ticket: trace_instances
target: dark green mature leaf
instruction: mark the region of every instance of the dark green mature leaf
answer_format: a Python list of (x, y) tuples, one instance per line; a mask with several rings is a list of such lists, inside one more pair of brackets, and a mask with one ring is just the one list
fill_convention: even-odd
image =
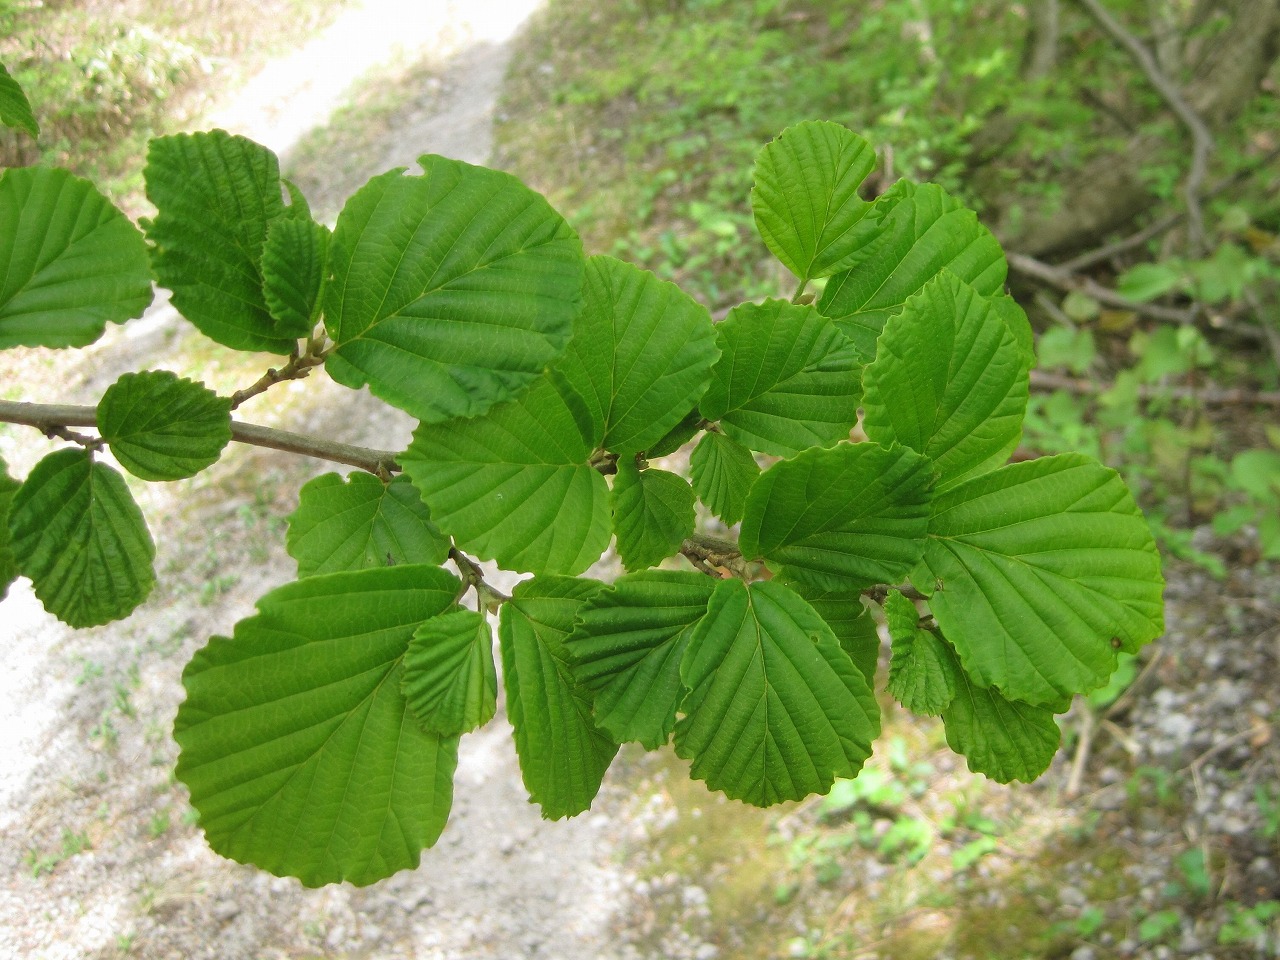
[(762, 474), (749, 495), (739, 541), (744, 558), (763, 557), (778, 573), (823, 590), (852, 592), (877, 583), (892, 583), (905, 576), (920, 559), (929, 525), (930, 488), (935, 477), (928, 459), (904, 447), (885, 448), (869, 442), (806, 451), (792, 460), (780, 462)]
[(326, 276), (328, 249), (331, 236), (327, 228), (308, 219), (282, 218), (270, 223), (262, 253), (263, 296), (279, 335), (301, 340), (312, 333), (319, 315)]
[(590, 695), (575, 679), (569, 665), (565, 642), (581, 606), (603, 588), (599, 582), (565, 577), (544, 577), (521, 582), (501, 611), (499, 628), (508, 714), (514, 728), (515, 744), (526, 789), (547, 820), (573, 816), (589, 808), (619, 747), (593, 721)]
[(25, 131), (34, 138), (39, 136), (39, 127), (25, 93), (4, 66), (0, 63), (0, 124)]
[(965, 756), (970, 770), (984, 774), (1001, 783), (1014, 781), (1031, 782), (1041, 775), (1049, 766), (1060, 745), (1061, 733), (1050, 708), (1007, 699), (995, 688), (981, 688), (957, 669), (957, 693), (942, 713), (947, 743), (952, 750)]
[(648, 457), (655, 458), (667, 456), (673, 453), (694, 437), (702, 428), (702, 418), (699, 410), (695, 409), (685, 415), (683, 419), (665, 435), (648, 447), (645, 451)]
[(574, 574), (582, 572), (601, 555), (610, 538), (609, 489), (603, 477), (586, 463), (597, 439), (583, 436), (569, 401), (546, 376), (517, 400), (497, 407), (483, 417), (420, 425), (400, 463), (421, 493), (436, 524), (464, 547), (511, 570)]
[(187, 785), (210, 846), (224, 856), (312, 886), (347, 881), (361, 887), (418, 864), (421, 850), (434, 844), (445, 825), (451, 805), (457, 738), (431, 735), (420, 728), (400, 690), (406, 652), (417, 625), (451, 607), (461, 584), (439, 567), (399, 566), (318, 576), (286, 584), (259, 599), (257, 615), (238, 622), (232, 638), (214, 637), (190, 662), (182, 675), (187, 694), (175, 721), (178, 778)]
[(836, 122), (808, 121), (790, 127), (761, 151), (755, 162), (751, 203), (757, 228), (769, 249), (801, 280), (828, 276), (847, 267), (846, 261), (858, 251), (854, 228), (871, 206), (858, 196), (858, 187), (875, 166), (875, 153), (867, 142)]
[(405, 654), (401, 690), (415, 717), (425, 731), (443, 736), (459, 735), (486, 724), (496, 713), (497, 679), (492, 650), (493, 638), (487, 619), (477, 612), (462, 609), (435, 615), (417, 628)]
[(956, 694), (961, 681), (959, 664), (944, 642), (932, 631), (919, 628), (919, 613), (914, 603), (897, 591), (890, 591), (883, 606), (892, 642), (892, 657), (889, 673), (888, 691), (907, 709), (922, 715), (939, 715)]
[(729, 526), (742, 520), (749, 491), (761, 471), (750, 450), (722, 433), (710, 431), (705, 434), (690, 456), (690, 469), (693, 487), (699, 498), (711, 511)]
[(9, 520), (10, 508), (14, 493), (19, 489), (20, 483), (8, 474), (7, 465), (0, 457), (0, 600), (4, 599), (10, 586), (19, 574), (16, 560), (13, 553), (9, 528)]
[(850, 338), (867, 361), (876, 355), (876, 341), (887, 318), (899, 311), (907, 299), (945, 268), (986, 297), (1001, 293), (1008, 268), (998, 242), (977, 220), (976, 215), (936, 185), (900, 181), (878, 199), (858, 227), (860, 248), (850, 269), (831, 277), (817, 305)]
[(1009, 465), (943, 492), (936, 501), (921, 570), (912, 574), (918, 588), (931, 595), (930, 609), (958, 652), (967, 672), (979, 686), (996, 686), (1008, 698), (1041, 705), (1104, 685), (1114, 666), (1116, 648), (1134, 652), (1163, 631), (1161, 562), (1145, 519), (1117, 473), (1082, 455), (1068, 454)]
[(860, 366), (855, 348), (834, 326), (811, 307), (793, 305), (785, 301), (768, 300), (761, 304), (746, 303), (734, 308), (716, 329), (722, 356), (713, 369), (713, 378), (700, 407), (705, 418), (720, 422), (725, 433), (754, 450), (785, 457), (812, 446), (824, 446), (846, 438), (856, 420), (860, 388)]
[(583, 309), (575, 321), (573, 338), (559, 367), (587, 404), (603, 447), (624, 457), (642, 451), (661, 440), (700, 398), (709, 381), (709, 372), (718, 355), (715, 332), (708, 311), (673, 284), (658, 280), (653, 274), (604, 255), (588, 258)]
[(84, 450), (77, 448), (50, 453), (36, 465), (10, 502), (9, 527), (12, 552), (21, 573), (32, 580), (36, 594), (49, 612), (72, 627), (95, 626), (126, 617), (147, 597), (155, 583), (153, 564), (155, 549), (148, 528), (121, 475), (110, 466), (94, 462)]
[(870, 754), (879, 730), (879, 707), (864, 677), (838, 644), (826, 622), (803, 600), (784, 585), (767, 581), (748, 585), (735, 579), (718, 582), (704, 617), (693, 630), (680, 670), (683, 682), (690, 690), (675, 728), (675, 752), (693, 761), (690, 775), (732, 798), (763, 806), (827, 791), (836, 777), (854, 777)]
[(308, 482), (299, 492), (299, 506), (288, 518), (286, 548), (298, 563), (298, 577), (397, 564), (439, 564), (447, 557), (450, 543), (436, 528), (425, 505), (407, 477), (397, 475), (388, 484), (369, 473), (353, 472), (347, 479), (336, 473), (326, 473)]
[(374, 394), (428, 423), (479, 415), (527, 387), (566, 346), (580, 305), (584, 270), (580, 239), (543, 198), (507, 174), (428, 154), (420, 158), (423, 176), (406, 176), (399, 169), (374, 178), (348, 200), (337, 221), (330, 252), (332, 278), (325, 295), (325, 324), (336, 345), (325, 366), (336, 381), (356, 389), (367, 383)]
[(157, 209), (157, 215), (147, 227), (147, 237), (153, 244), (151, 260), (160, 284), (173, 292), (172, 304), (205, 335), (231, 349), (287, 354), (296, 346), (296, 338), (273, 319), (264, 295), (261, 262), (270, 224), (286, 214), (277, 158), (269, 149), (244, 137), (218, 130), (156, 138), (151, 141), (145, 173), (147, 196)]
[(881, 643), (876, 622), (869, 607), (863, 602), (860, 596), (847, 590), (830, 592), (813, 588), (801, 582), (789, 582), (788, 586), (801, 596), (823, 619), (833, 631), (841, 647), (863, 674), (869, 686), (874, 689)]
[(141, 315), (154, 296), (144, 240), (135, 226), (86, 180), (57, 169), (30, 167), (5, 170), (0, 176), (0, 349), (17, 346), (82, 347), (100, 338), (108, 322), (121, 323)]
[(593, 694), (595, 721), (618, 742), (637, 741), (652, 750), (666, 743), (675, 724), (677, 709), (686, 692), (680, 678), (680, 664), (689, 639), (690, 629), (706, 612), (715, 581), (702, 574), (679, 571), (652, 570), (620, 577), (612, 586), (596, 595), (580, 609), (573, 633), (564, 640), (573, 664), (573, 675)]
[(630, 458), (619, 462), (611, 497), (614, 528), (617, 538), (617, 550), (625, 568), (629, 571), (645, 569), (676, 553), (685, 539), (693, 532), (695, 516), (695, 496), (687, 481), (678, 475), (652, 468), (641, 471)]
[(125, 373), (105, 391), (98, 404), (96, 413), (99, 430), (115, 457), (131, 474), (150, 481), (173, 481), (193, 476), (217, 461), (231, 438), (231, 399), (221, 397), (201, 384), (165, 371)]
[(907, 302), (902, 312), (887, 321), (878, 342), (877, 359), (865, 369), (864, 429), (870, 439), (886, 445), (896, 442), (931, 457), (943, 488), (1003, 463), (1019, 442), (1028, 395), (1029, 360), (991, 303), (945, 269)]

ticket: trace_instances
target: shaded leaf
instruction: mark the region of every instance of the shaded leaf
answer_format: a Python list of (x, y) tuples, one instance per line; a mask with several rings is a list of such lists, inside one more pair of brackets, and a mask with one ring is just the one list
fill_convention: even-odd
[(566, 346), (580, 305), (584, 271), (580, 240), (545, 199), (508, 174), (433, 155), (421, 156), (422, 176), (406, 176), (398, 169), (374, 178), (348, 200), (338, 218), (331, 245), (332, 280), (325, 294), (325, 325), (336, 346), (325, 367), (335, 380), (354, 389), (368, 384), (373, 394), (427, 422), (477, 416), (526, 388)]
[(856, 777), (879, 733), (879, 708), (864, 676), (840, 648), (830, 628), (804, 600), (783, 585), (768, 581), (748, 585), (737, 579), (718, 582), (704, 618), (694, 628), (681, 665), (681, 678), (690, 691), (682, 707), (684, 715), (675, 726), (676, 754), (692, 760), (691, 776), (735, 799), (763, 806), (827, 791), (836, 777)]
[(823, 619), (833, 631), (841, 647), (863, 674), (869, 687), (874, 688), (881, 644), (876, 622), (870, 609), (857, 594), (846, 591), (825, 591), (813, 588), (801, 582), (788, 583)]
[(700, 407), (707, 420), (720, 421), (725, 433), (754, 450), (778, 456), (790, 455), (812, 446), (824, 446), (846, 438), (856, 420), (860, 388), (860, 366), (855, 348), (834, 326), (811, 307), (797, 306), (781, 300), (768, 300), (761, 304), (746, 303), (734, 308), (716, 329), (722, 356), (713, 369), (713, 378)]
[(0, 123), (6, 126), (23, 130), (34, 138), (39, 136), (39, 127), (25, 93), (17, 82), (9, 73), (2, 63), (0, 66)]
[(30, 167), (5, 170), (0, 176), (0, 346), (82, 347), (100, 338), (108, 322), (121, 323), (141, 315), (154, 297), (145, 243), (136, 227), (88, 181), (57, 169)]
[(1051, 709), (1008, 699), (994, 688), (983, 688), (975, 684), (961, 671), (957, 671), (957, 693), (942, 713), (947, 743), (952, 750), (966, 757), (969, 770), (984, 774), (1001, 783), (1015, 781), (1032, 782), (1048, 768), (1060, 744), (1061, 734)]
[(148, 481), (173, 481), (193, 476), (217, 461), (231, 438), (231, 400), (218, 395), (201, 384), (165, 371), (125, 373), (105, 391), (97, 406), (96, 414), (99, 431), (117, 460), (132, 474)]
[(263, 295), (278, 335), (299, 339), (307, 337), (312, 333), (320, 312), (326, 272), (328, 249), (331, 236), (327, 228), (308, 219), (293, 219), (282, 217), (269, 225), (262, 255)]
[(919, 628), (919, 613), (914, 603), (899, 592), (890, 590), (883, 605), (892, 643), (892, 658), (889, 672), (888, 691), (907, 709), (922, 715), (939, 715), (956, 694), (960, 682), (958, 662), (946, 645), (934, 632)]
[(59, 450), (41, 459), (14, 495), (10, 505), (9, 526), (12, 552), (21, 573), (32, 580), (36, 594), (47, 611), (72, 627), (95, 626), (125, 617), (147, 598), (155, 582), (153, 564), (155, 549), (148, 528), (121, 475), (110, 466), (94, 462), (84, 450), (79, 448)]
[(432, 524), (429, 513), (409, 479), (402, 474), (385, 483), (372, 474), (356, 471), (345, 478), (334, 472), (315, 477), (300, 489), (298, 507), (288, 518), (287, 551), (298, 563), (299, 578), (325, 573), (401, 564), (439, 564), (447, 557), (450, 543)]
[(651, 750), (667, 742), (676, 720), (676, 711), (686, 691), (680, 680), (680, 663), (689, 639), (689, 630), (706, 612), (715, 581), (702, 574), (679, 571), (652, 570), (620, 577), (612, 586), (596, 595), (580, 609), (573, 633), (564, 640), (573, 665), (574, 676), (593, 694), (595, 721), (618, 742), (638, 741)]
[(401, 690), (415, 718), (425, 731), (443, 736), (459, 735), (486, 724), (495, 715), (497, 680), (492, 648), (493, 638), (486, 617), (471, 610), (455, 610), (432, 617), (417, 628), (405, 654)]
[(690, 469), (693, 487), (699, 498), (712, 512), (729, 526), (741, 521), (750, 488), (760, 474), (760, 468), (750, 451), (733, 439), (719, 432), (707, 431), (690, 456)]
[(618, 747), (593, 721), (590, 694), (573, 678), (564, 644), (580, 608), (603, 587), (598, 582), (564, 577), (544, 577), (521, 582), (501, 611), (499, 628), (508, 714), (514, 728), (515, 742), (523, 779), (532, 801), (540, 804), (544, 818), (557, 819), (575, 815), (589, 808)]
[(6, 462), (0, 457), (0, 600), (4, 600), (10, 586), (19, 574), (16, 560), (13, 553), (9, 528), (9, 520), (10, 508), (14, 493), (19, 489), (20, 483), (9, 475)]
[(685, 538), (693, 533), (695, 496), (687, 481), (678, 475), (652, 468), (641, 471), (630, 458), (619, 462), (611, 497), (614, 529), (617, 536), (618, 553), (627, 571), (646, 569), (677, 553)]
[(260, 598), (256, 615), (237, 623), (233, 637), (213, 637), (182, 673), (187, 694), (175, 721), (174, 734), (180, 748), (176, 774), (187, 786), (210, 847), (223, 856), (316, 886), (345, 880), (361, 887), (418, 864), (421, 850), (436, 843), (451, 807), (457, 738), (427, 734), (416, 722), (400, 690), (406, 652), (417, 625), (450, 607), (461, 584), (438, 567), (403, 566), (329, 574), (289, 583)]

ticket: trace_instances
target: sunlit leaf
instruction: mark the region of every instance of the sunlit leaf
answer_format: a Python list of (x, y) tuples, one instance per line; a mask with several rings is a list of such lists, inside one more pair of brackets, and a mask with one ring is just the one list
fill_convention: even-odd
[(495, 715), (497, 680), (492, 648), (493, 636), (486, 618), (477, 612), (463, 609), (442, 613), (422, 623), (414, 633), (405, 655), (401, 689), (417, 721), (428, 732), (444, 736), (463, 734), (487, 723)]
[(105, 391), (97, 406), (97, 422), (102, 437), (108, 444), (114, 457), (131, 473), (145, 480), (170, 481), (191, 477), (216, 462), (231, 439), (231, 401), (195, 382), (166, 371), (146, 371), (124, 374)]

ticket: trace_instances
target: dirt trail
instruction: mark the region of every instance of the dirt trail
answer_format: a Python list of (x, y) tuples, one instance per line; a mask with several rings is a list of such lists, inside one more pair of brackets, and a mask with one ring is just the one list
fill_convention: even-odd
[[(262, 591), (293, 576), (278, 518), (290, 511), (298, 484), (325, 467), (240, 447), (200, 479), (145, 489), (139, 497), (157, 540), (160, 585), (143, 609), (117, 626), (70, 632), (44, 614), (25, 579), (14, 585), (0, 612), (0, 873), (0, 958), (168, 957), (226, 960), (295, 957), (411, 958), (554, 957), (569, 960), (616, 957), (610, 932), (626, 881), (612, 866), (607, 812), (557, 824), (543, 823), (523, 792), (505, 718), (463, 740), (451, 821), (438, 848), (424, 853), (422, 867), (361, 891), (345, 886), (315, 892), (212, 855), (187, 817), (184, 791), (171, 776), (176, 750), (170, 735), (182, 666), (211, 633), (229, 631)], [(291, 145), (331, 112), (352, 79), (390, 57), (439, 59), (445, 93), (385, 140), (383, 167), (406, 165), (427, 150), (480, 162), (490, 154), (492, 110), (509, 55), (507, 42), (538, 0), (476, 0), (442, 3), (369, 0), (349, 11), (306, 48), (274, 64), (206, 121), (265, 142), (287, 159)], [(90, 402), (123, 370), (161, 366), (204, 377), (221, 391), (252, 379), (244, 363), (216, 361), (171, 309), (163, 304), (76, 356), (33, 351), (6, 359), (0, 378), (23, 383), (27, 399)], [(410, 424), (367, 396), (343, 391), (322, 377), (244, 408), (244, 418), (382, 447), (407, 442)], [(20, 475), (51, 448), (30, 431), (2, 429), (0, 452)]]

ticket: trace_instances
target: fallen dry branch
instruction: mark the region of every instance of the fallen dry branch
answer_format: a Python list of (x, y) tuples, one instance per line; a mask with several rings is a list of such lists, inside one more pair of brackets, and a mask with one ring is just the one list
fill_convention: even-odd
[[(1280, 391), (1255, 391), (1239, 388), (1167, 386), (1138, 385), (1138, 397), (1143, 400), (1192, 400), (1206, 406), (1259, 406), (1280, 409)], [(1092, 396), (1106, 392), (1114, 385), (1107, 382), (1066, 376), (1033, 369), (1030, 375), (1032, 389), (1042, 391), (1062, 390), (1079, 395)]]

